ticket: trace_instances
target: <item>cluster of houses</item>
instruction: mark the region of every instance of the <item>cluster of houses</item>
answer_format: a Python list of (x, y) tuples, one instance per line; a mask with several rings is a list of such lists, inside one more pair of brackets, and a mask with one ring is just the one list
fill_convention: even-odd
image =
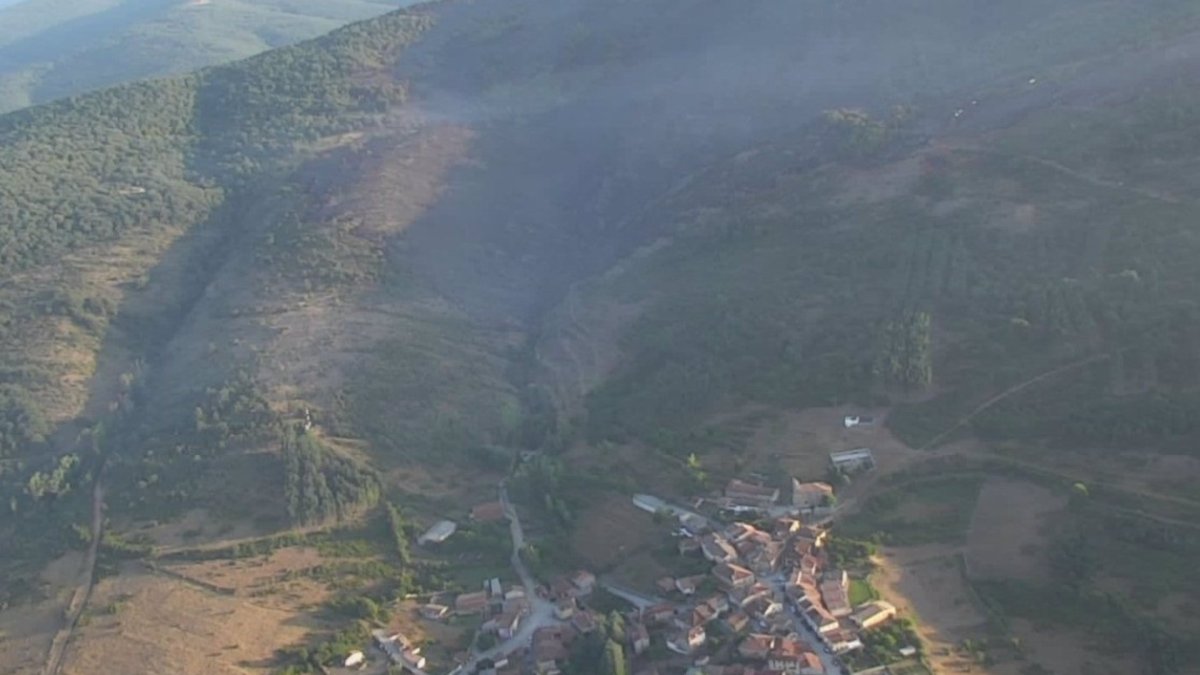
[[(531, 671), (543, 675), (557, 675), (569, 660), (572, 644), (575, 640), (601, 630), (603, 619), (587, 606), (587, 600), (594, 592), (598, 582), (595, 575), (585, 570), (558, 577), (537, 590), (542, 599), (552, 603), (556, 621), (534, 629), (528, 648), (522, 647), (495, 657), (486, 671), (490, 675), (522, 675)], [(530, 604), (519, 586), (504, 587), (497, 578), (486, 583), (484, 591), (460, 595), (455, 599), (453, 613), (466, 616), (482, 614), (486, 617), (479, 631), (494, 633), (501, 641), (515, 636), (523, 621), (528, 615)], [(640, 654), (650, 647), (650, 637), (639, 612), (628, 614), (626, 631), (635, 654)], [(452, 610), (445, 606), (445, 614), (438, 610), (439, 617), (447, 615)], [(427, 604), (421, 611), (426, 614)]]
[[(641, 612), (648, 626), (667, 626), (667, 646), (677, 653), (697, 657), (704, 652), (708, 634), (717, 621), (740, 640), (736, 651), (742, 672), (766, 672), (799, 675), (822, 675), (836, 656), (863, 647), (858, 634), (895, 616), (896, 608), (881, 600), (852, 607), (847, 572), (832, 567), (822, 549), (828, 533), (788, 514), (759, 521), (757, 525), (739, 521), (723, 527), (684, 527), (677, 549), (682, 556), (700, 556), (713, 565), (707, 575), (658, 579), (658, 591), (677, 600)], [(781, 497), (776, 489), (734, 479), (725, 488), (723, 501), (761, 514), (771, 513)], [(792, 513), (830, 506), (834, 489), (827, 484), (793, 481)], [(724, 666), (705, 666), (717, 673)]]
[[(413, 644), (407, 637), (400, 633), (391, 633), (380, 629), (371, 632), (375, 646), (385, 654), (391, 662), (408, 670), (419, 671), (426, 667), (426, 659), (421, 654), (421, 648)], [(344, 667), (353, 667), (361, 665), (364, 660), (364, 653), (357, 651), (349, 655), (345, 661)]]
[(443, 620), (452, 616), (467, 617), (483, 617), (482, 631), (492, 633), (501, 639), (511, 638), (518, 631), (523, 620), (530, 614), (530, 603), (522, 586), (518, 584), (502, 584), (498, 577), (484, 582), (482, 590), (464, 593), (451, 598), (437, 596), (418, 608), (419, 615), (428, 620)]

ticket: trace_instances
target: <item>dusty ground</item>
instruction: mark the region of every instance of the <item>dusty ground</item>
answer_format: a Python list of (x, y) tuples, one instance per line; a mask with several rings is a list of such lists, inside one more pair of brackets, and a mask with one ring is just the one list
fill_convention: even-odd
[(42, 591), (46, 598), (42, 601), (9, 609), (0, 613), (0, 675), (33, 675), (42, 672), (52, 639), (63, 623), (63, 613), (78, 583), (84, 560), (83, 552), (73, 551), (50, 563), (42, 573)]
[(606, 569), (618, 565), (630, 555), (661, 544), (669, 526), (655, 524), (652, 515), (636, 508), (629, 497), (613, 494), (582, 514), (572, 540), (573, 547), (585, 561), (595, 569)]
[(1031, 483), (992, 477), (984, 483), (973, 517), (966, 552), (966, 557), (972, 579), (1009, 578), (1031, 580), (1044, 580), (1047, 574), (1045, 550), (1050, 518), (1066, 506), (1066, 498)]
[(240, 597), (252, 597), (257, 606), (288, 611), (311, 609), (328, 598), (330, 594), (323, 584), (304, 576), (304, 573), (322, 564), (323, 560), (316, 549), (307, 547), (283, 548), (267, 556), (234, 561), (218, 560), (180, 565), (165, 565), (160, 568), (165, 572), (177, 575), (183, 580), (194, 580), (199, 588), (228, 593)]
[[(790, 474), (811, 480), (820, 479), (825, 475), (831, 452), (865, 447), (873, 450), (879, 473), (888, 473), (914, 457), (916, 453), (894, 437), (884, 424), (886, 411), (864, 409), (851, 406), (842, 406), (783, 413), (761, 427), (750, 440), (746, 453), (756, 458), (778, 454), (782, 465)], [(875, 416), (875, 426), (846, 429), (843, 423), (844, 417), (851, 414)]]
[(963, 640), (979, 641), (988, 637), (990, 632), (986, 616), (977, 608), (971, 590), (963, 580), (957, 560), (958, 548), (941, 544), (920, 547), (883, 549), (878, 560), (879, 568), (872, 580), (885, 599), (895, 604), (902, 613), (914, 618), (930, 655), (935, 673), (967, 672), (963, 668), (971, 667), (970, 671), (995, 675), (1015, 675), (1020, 672), (1019, 664), (1010, 661), (985, 668), (957, 651)]
[(265, 607), (252, 600), (211, 592), (181, 581), (130, 566), (114, 577), (101, 581), (95, 589), (85, 624), (67, 650), (63, 675), (91, 675), (95, 673), (159, 673), (175, 675), (243, 674), (273, 670), (275, 650), (300, 643), (309, 632), (322, 626), (294, 611)]

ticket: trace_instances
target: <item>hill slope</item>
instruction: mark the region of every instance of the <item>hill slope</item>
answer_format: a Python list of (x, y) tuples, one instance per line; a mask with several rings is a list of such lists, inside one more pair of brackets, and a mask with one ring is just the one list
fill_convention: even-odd
[[(1146, 457), (1192, 449), (1198, 377), (1193, 176), (1200, 11), (1187, 2), (1006, 2), (871, 2), (809, 6), (755, 0), (734, 5), (686, 0), (459, 2), (385, 15), (292, 47), (172, 79), (129, 85), (0, 116), (0, 198), (1, 271), (0, 449), (6, 596), (28, 601), (30, 580), (47, 557), (72, 547), (92, 505), (86, 491), (101, 472), (111, 531), (171, 550), (160, 525), (178, 519), (215, 542), (360, 518), (385, 496), (430, 519), (471, 505), (519, 447), (622, 478), (621, 489), (667, 490), (690, 454), (723, 477), (730, 465), (782, 476), (780, 453), (758, 459), (747, 450), (762, 421), (845, 402), (893, 407), (888, 425), (914, 448), (936, 444), (946, 429), (972, 431), (971, 459), (1012, 459), (1065, 473), (1118, 466), (1125, 450)], [(596, 480), (545, 490), (569, 512), (587, 510)], [(1187, 512), (1190, 473), (1158, 485)], [(972, 409), (1008, 389), (1020, 392), (957, 425)], [(1189, 635), (1190, 618), (1171, 617), (1169, 635)], [(1069, 377), (1022, 383), (1081, 362)], [(292, 425), (305, 419), (314, 429), (297, 438)]]
[(340, 0), (336, 2), (283, 2), (267, 0), (234, 0), (215, 2), (136, 0), (93, 0), (82, 2), (62, 2), (58, 0), (31, 0), (9, 7), (0, 7), (0, 112), (135, 80), (187, 72), (200, 67), (240, 59), (262, 51), (317, 36), (349, 22), (364, 19), (410, 3), (393, 0)]

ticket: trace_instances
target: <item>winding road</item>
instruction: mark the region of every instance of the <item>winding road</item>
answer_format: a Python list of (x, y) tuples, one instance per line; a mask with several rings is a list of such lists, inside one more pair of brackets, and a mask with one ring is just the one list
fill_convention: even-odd
[(534, 632), (540, 628), (561, 623), (556, 617), (554, 604), (538, 595), (536, 580), (521, 556), (521, 552), (525, 545), (525, 537), (518, 513), (508, 498), (506, 483), (502, 481), (499, 490), (500, 502), (509, 521), (513, 549), (511, 557), (511, 564), (525, 590), (526, 597), (530, 604), (530, 612), (521, 625), (517, 633), (510, 638), (486, 650), (475, 653), (471, 659), (456, 672), (473, 673), (480, 661), (500, 657), (530, 644)]

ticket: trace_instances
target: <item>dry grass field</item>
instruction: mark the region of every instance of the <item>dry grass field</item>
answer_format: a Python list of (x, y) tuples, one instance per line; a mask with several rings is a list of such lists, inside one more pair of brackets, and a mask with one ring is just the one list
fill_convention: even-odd
[(114, 577), (103, 580), (95, 588), (85, 624), (69, 646), (63, 669), (64, 675), (88, 675), (102, 672), (125, 673), (169, 673), (175, 675), (198, 675), (264, 673), (274, 670), (276, 650), (302, 642), (309, 633), (326, 627), (298, 612), (297, 608), (269, 607), (253, 599), (214, 592), (184, 581), (130, 566)]
[(1045, 553), (1051, 518), (1066, 506), (1066, 498), (1034, 484), (992, 477), (983, 484), (971, 524), (966, 551), (966, 558), (972, 578), (1008, 578), (1043, 581), (1048, 573)]

